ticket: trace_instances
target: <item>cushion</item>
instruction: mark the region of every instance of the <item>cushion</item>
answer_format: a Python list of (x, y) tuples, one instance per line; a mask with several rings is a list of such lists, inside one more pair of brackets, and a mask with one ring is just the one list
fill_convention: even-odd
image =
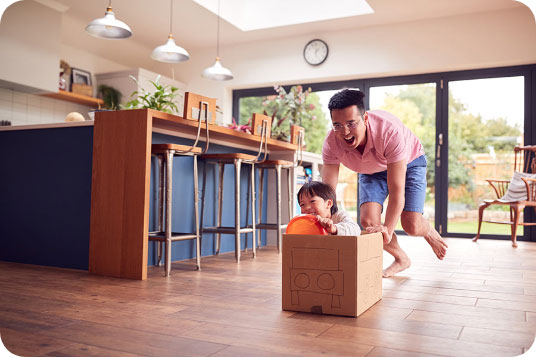
[(521, 178), (536, 178), (536, 174), (525, 173), (521, 172), (514, 172), (513, 176), (509, 184), (508, 189), (505, 195), (500, 199), (508, 202), (521, 201), (525, 201), (529, 198), (527, 198), (526, 186), (524, 182)]

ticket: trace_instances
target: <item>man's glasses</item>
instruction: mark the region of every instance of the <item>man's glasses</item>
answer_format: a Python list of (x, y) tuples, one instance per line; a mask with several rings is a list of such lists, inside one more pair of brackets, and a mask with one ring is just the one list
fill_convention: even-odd
[(348, 122), (344, 125), (342, 125), (338, 123), (333, 123), (332, 126), (333, 130), (336, 131), (340, 131), (344, 130), (345, 127), (350, 130), (355, 128), (358, 126), (359, 122), (360, 121), (351, 121), (349, 122)]

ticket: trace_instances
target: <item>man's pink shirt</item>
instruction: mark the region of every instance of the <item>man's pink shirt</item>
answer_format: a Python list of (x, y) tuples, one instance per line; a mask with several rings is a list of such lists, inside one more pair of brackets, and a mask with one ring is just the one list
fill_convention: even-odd
[(387, 164), (405, 160), (407, 164), (425, 153), (420, 141), (397, 117), (388, 112), (380, 110), (373, 111), (368, 111), (367, 136), (367, 140), (363, 154), (359, 153), (356, 149), (350, 149), (342, 142), (336, 138), (336, 134), (331, 130), (325, 140), (323, 145), (322, 154), (324, 164), (342, 164), (352, 170), (359, 173), (370, 174), (387, 170)]

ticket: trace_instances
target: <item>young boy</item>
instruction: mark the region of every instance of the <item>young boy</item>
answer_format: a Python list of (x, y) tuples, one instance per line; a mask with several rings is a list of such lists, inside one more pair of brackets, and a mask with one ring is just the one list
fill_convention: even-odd
[(302, 214), (309, 214), (316, 215), (319, 222), (331, 235), (358, 236), (361, 234), (361, 230), (357, 223), (353, 221), (347, 212), (338, 210), (336, 203), (336, 193), (330, 185), (317, 181), (311, 181), (301, 187), (297, 195)]

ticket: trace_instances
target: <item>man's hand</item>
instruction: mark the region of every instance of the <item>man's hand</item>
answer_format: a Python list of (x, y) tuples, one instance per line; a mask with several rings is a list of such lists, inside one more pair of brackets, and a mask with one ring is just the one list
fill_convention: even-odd
[(322, 218), (321, 216), (317, 215), (318, 222), (324, 227), (329, 234), (336, 235), (337, 233), (337, 228), (331, 219), (327, 218)]
[(368, 227), (365, 229), (367, 233), (372, 233), (381, 232), (383, 236), (383, 240), (384, 244), (385, 245), (389, 244), (392, 238), (392, 234), (389, 234), (388, 229), (386, 226), (382, 225), (374, 225), (376, 226)]

